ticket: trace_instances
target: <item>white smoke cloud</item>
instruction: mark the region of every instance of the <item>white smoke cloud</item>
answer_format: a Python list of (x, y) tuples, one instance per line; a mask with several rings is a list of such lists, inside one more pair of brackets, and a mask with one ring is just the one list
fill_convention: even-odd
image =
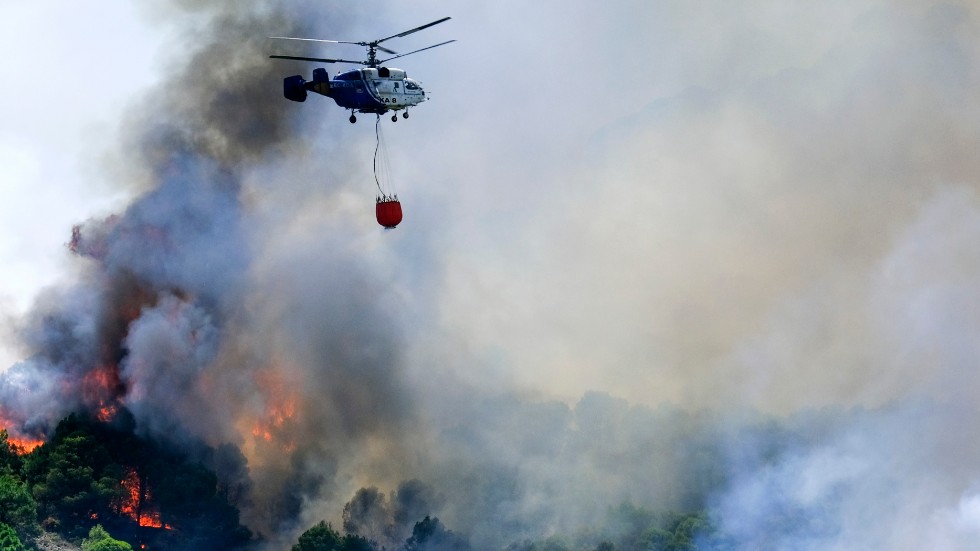
[[(610, 94), (634, 107), (630, 117), (594, 126), (594, 133), (568, 132), (564, 120), (533, 119), (501, 129), (473, 114), (458, 132), (466, 148), (447, 162), (458, 183), (459, 204), (480, 206), (451, 213), (441, 311), (444, 325), (471, 349), (509, 367), (507, 374), (531, 388), (545, 388), (571, 399), (586, 389), (605, 389), (640, 403), (679, 402), (700, 407), (744, 405), (779, 412), (831, 403), (874, 405), (901, 395), (904, 389), (875, 392), (878, 350), (865, 342), (872, 337), (866, 306), (871, 274), (923, 202), (945, 186), (975, 179), (977, 165), (962, 147), (976, 142), (977, 105), (969, 96), (976, 80), (975, 16), (956, 8), (917, 2), (899, 6), (871, 3), (830, 6), (820, 15), (835, 32), (815, 39), (804, 14), (799, 18), (761, 3), (737, 8), (730, 25), (704, 44), (700, 34), (678, 40), (692, 48), (689, 68), (653, 74), (690, 85), (649, 100)], [(693, 78), (687, 71), (721, 70), (730, 53), (725, 46), (758, 27), (758, 12), (778, 30), (762, 52), (781, 50), (776, 59), (760, 60), (748, 54), (735, 81), (718, 76)], [(649, 35), (676, 24), (714, 28), (715, 12), (681, 8), (668, 22), (650, 21)], [(582, 71), (583, 88), (604, 78), (630, 84), (650, 78), (611, 64)], [(533, 152), (534, 160), (506, 154), (494, 139)], [(576, 103), (556, 94), (554, 112), (575, 112)]]
[(203, 376), (215, 358), (220, 340), (219, 331), (205, 309), (170, 295), (162, 297), (157, 304), (144, 310), (129, 327), (125, 343), (128, 352), (121, 368), (121, 377), (127, 388), (125, 402), (142, 429), (158, 439), (198, 439), (213, 442), (229, 438), (229, 434), (209, 434), (207, 428), (215, 425), (214, 417), (224, 418), (223, 408), (209, 393), (208, 380)]

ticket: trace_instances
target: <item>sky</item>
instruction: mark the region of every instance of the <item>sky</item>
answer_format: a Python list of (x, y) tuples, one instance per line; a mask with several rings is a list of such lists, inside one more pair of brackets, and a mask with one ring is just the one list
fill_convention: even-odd
[[(980, 531), (977, 434), (980, 238), (980, 15), (969, 2), (859, 0), (818, 2), (665, 2), (569, 3), (359, 3), (277, 2), (259, 6), (215, 2), (114, 5), (112, 26), (85, 12), (69, 15), (51, 6), (17, 8), (3, 25), (8, 71), (24, 77), (5, 84), (0, 146), (4, 172), (0, 249), (7, 366), (40, 352), (24, 369), (56, 362), (46, 318), (92, 322), (90, 302), (117, 284), (120, 267), (151, 283), (158, 295), (126, 329), (124, 371), (136, 416), (151, 435), (185, 429), (207, 442), (241, 444), (256, 474), (257, 495), (283, 484), (246, 424), (285, 387), (296, 388), (306, 417), (282, 434), (309, 438), (298, 454), (303, 522), (335, 517), (352, 489), (422, 478), (447, 494), (446, 522), (496, 543), (492, 524), (520, 520), (531, 537), (574, 528), (604, 505), (628, 496), (641, 503), (687, 503), (677, 483), (724, 471), (726, 482), (697, 496), (745, 548), (828, 549), (966, 549)], [(397, 43), (404, 50), (456, 38), (451, 44), (397, 61), (431, 96), (404, 121), (382, 121), (405, 221), (388, 232), (374, 224), (371, 117), (350, 126), (346, 113), (324, 97), (293, 105), (281, 99), (281, 77), (311, 71), (308, 63), (265, 60), (280, 47), (261, 38), (294, 33), (343, 40), (378, 38), (449, 15), (454, 19)], [(467, 483), (511, 477), (522, 491), (512, 497)], [(803, 513), (827, 522), (785, 530), (771, 518)], [(660, 446), (712, 458), (712, 468), (688, 464)], [(85, 237), (77, 257), (64, 247), (76, 223)], [(748, 430), (757, 415), (773, 419), (774, 433)], [(162, 232), (186, 247), (169, 250), (151, 239)], [(99, 348), (85, 340), (79, 358)]]
[[(131, 2), (108, 0), (100, 8), (41, 1), (28, 6), (7, 6), (0, 27), (4, 49), (12, 53), (2, 62), (6, 77), (0, 88), (2, 123), (0, 130), (0, 163), (5, 168), (0, 185), (0, 257), (5, 268), (0, 276), (0, 303), (4, 317), (23, 314), (42, 290), (72, 274), (65, 245), (71, 237), (71, 227), (91, 217), (105, 215), (125, 204), (131, 193), (125, 186), (107, 182), (99, 167), (120, 122), (119, 107), (151, 100), (143, 96), (160, 76), (153, 71), (160, 61), (162, 35), (134, 10)], [(0, 347), (0, 365), (10, 366), (22, 352), (7, 338)]]

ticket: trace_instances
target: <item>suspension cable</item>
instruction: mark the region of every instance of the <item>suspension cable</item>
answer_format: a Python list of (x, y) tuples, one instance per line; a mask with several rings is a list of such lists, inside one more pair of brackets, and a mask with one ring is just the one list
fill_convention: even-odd
[(373, 164), (375, 181), (382, 199), (383, 201), (385, 197), (384, 192), (381, 187), (378, 177), (378, 166), (377, 168), (378, 153), (380, 145), (380, 114), (378, 114), (376, 121), (376, 146), (374, 154), (374, 160)]
[[(377, 186), (382, 200), (397, 200), (397, 195), (395, 191), (387, 148), (383, 132), (380, 127), (380, 114), (378, 114), (376, 120), (376, 145), (374, 157), (374, 174)], [(380, 182), (383, 178), (386, 182), (383, 187)]]

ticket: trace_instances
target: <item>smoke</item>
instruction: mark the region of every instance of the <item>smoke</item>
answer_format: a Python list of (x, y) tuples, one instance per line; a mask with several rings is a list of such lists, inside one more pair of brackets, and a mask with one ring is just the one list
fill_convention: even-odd
[[(158, 93), (127, 110), (127, 136), (107, 173), (142, 192), (123, 213), (81, 224), (71, 242), (83, 271), (74, 287), (51, 290), (19, 324), (18, 336), (30, 355), (0, 376), (0, 418), (20, 433), (43, 434), (68, 412), (83, 410), (110, 417), (124, 406), (142, 434), (192, 451), (200, 441), (220, 450), (219, 475), (239, 492), (244, 522), (275, 548), (287, 547), (302, 530), (325, 518), (391, 547), (405, 542), (415, 522), (431, 514), (479, 550), (601, 527), (610, 508), (626, 501), (657, 510), (706, 510), (737, 549), (965, 549), (978, 533), (976, 413), (980, 193), (977, 13), (964, 3), (864, 1), (789, 7), (759, 1), (737, 6), (675, 2), (631, 6), (481, 5), (444, 15), (431, 3), (330, 9), (315, 3), (170, 3), (147, 8), (182, 41)], [(311, 68), (267, 60), (270, 34), (363, 39), (424, 22), (418, 13), (455, 17), (427, 39), (467, 38), (404, 63), (434, 97), (390, 133), (393, 166), (403, 168), (406, 221), (396, 232), (377, 233), (370, 218), (369, 133), (322, 97), (297, 105), (281, 99), (281, 77)]]
[(361, 535), (387, 548), (399, 548), (412, 534), (415, 523), (429, 515), (431, 511), (440, 509), (443, 501), (435, 492), (432, 487), (417, 479), (402, 482), (389, 498), (375, 487), (359, 489), (344, 507), (343, 514), (343, 529), (348, 533)]
[[(500, 350), (509, 375), (532, 388), (548, 388), (572, 399), (585, 388), (605, 389), (640, 403), (678, 402), (703, 407), (747, 405), (781, 413), (803, 406), (819, 407), (829, 402), (877, 404), (897, 394), (873, 390), (883, 364), (868, 356), (878, 350), (858, 309), (870, 291), (868, 277), (924, 202), (947, 185), (969, 185), (977, 163), (963, 148), (976, 142), (976, 107), (968, 92), (976, 80), (972, 14), (926, 3), (890, 7), (871, 2), (860, 5), (827, 5), (818, 13), (787, 14), (765, 4), (716, 12), (669, 4), (650, 29), (644, 65), (589, 65), (574, 86), (578, 98), (605, 91), (604, 98), (623, 98), (623, 93), (600, 86), (625, 79), (648, 94), (629, 95), (632, 110), (621, 118), (597, 122), (589, 141), (563, 125), (584, 125), (597, 111), (557, 97), (548, 113), (585, 111), (576, 124), (553, 115), (531, 127), (543, 133), (555, 124), (555, 133), (529, 139), (541, 160), (518, 165), (530, 175), (512, 175), (508, 164), (469, 172), (483, 184), (461, 187), (466, 200), (494, 213), (503, 209), (508, 227), (494, 233), (496, 221), (467, 214), (452, 248), (443, 303), (447, 324), (463, 327), (469, 345), (481, 351)], [(730, 73), (731, 50), (749, 35), (760, 44), (737, 58), (743, 69)], [(826, 376), (827, 364), (857, 363), (861, 367)], [(586, 14), (600, 26), (623, 14)], [(810, 39), (814, 28), (835, 29), (830, 36)], [(559, 24), (542, 24), (566, 43)], [(493, 296), (497, 308), (479, 307), (485, 296)], [(472, 145), (497, 151), (490, 138)], [(682, 69), (666, 70), (671, 54)], [(568, 166), (556, 176), (545, 172), (555, 166)], [(503, 73), (520, 78), (522, 66)]]
[[(73, 288), (57, 290), (42, 299), (18, 330), (31, 356), (5, 372), (0, 387), (3, 420), (19, 433), (44, 434), (66, 413), (83, 410), (110, 420), (123, 406), (134, 415), (137, 433), (193, 450), (199, 441), (214, 446), (235, 445), (248, 455), (250, 480), (245, 517), (256, 530), (270, 537), (293, 528), (305, 499), (330, 494), (339, 456), (355, 462), (363, 453), (380, 453), (397, 444), (409, 399), (400, 389), (394, 351), (399, 337), (375, 299), (380, 283), (354, 259), (330, 254), (323, 265), (311, 266), (307, 248), (267, 250), (259, 234), (272, 230), (248, 201), (263, 192), (263, 185), (249, 183), (263, 167), (288, 154), (290, 162), (304, 162), (304, 127), (276, 91), (283, 70), (268, 61), (266, 35), (303, 33), (303, 12), (286, 15), (282, 5), (254, 11), (217, 3), (195, 4), (192, 11), (161, 5), (151, 10), (175, 25), (181, 38), (196, 37), (185, 62), (175, 62), (165, 92), (130, 111), (126, 141), (110, 172), (144, 192), (122, 213), (102, 220), (90, 220), (76, 227), (69, 247), (84, 261), (84, 275)], [(331, 199), (342, 184), (319, 181)]]

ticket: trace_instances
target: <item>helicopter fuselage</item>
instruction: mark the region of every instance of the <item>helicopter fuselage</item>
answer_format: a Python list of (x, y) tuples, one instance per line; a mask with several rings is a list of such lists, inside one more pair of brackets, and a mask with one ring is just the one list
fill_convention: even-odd
[[(284, 79), (284, 96), (291, 101), (304, 102), (309, 91), (333, 98), (338, 105), (351, 110), (350, 123), (356, 122), (355, 111), (380, 114), (406, 109), (425, 101), (426, 97), (419, 83), (409, 78), (404, 70), (386, 67), (382, 63), (455, 42), (450, 40), (401, 54), (379, 44), (392, 39), (404, 37), (447, 21), (450, 17), (444, 18), (383, 38), (371, 41), (343, 41), (296, 37), (276, 36), (269, 39), (310, 42), (360, 45), (367, 48), (367, 59), (363, 61), (343, 59), (289, 55), (269, 55), (270, 58), (328, 63), (349, 63), (362, 65), (366, 68), (339, 73), (333, 81), (329, 79), (326, 69), (318, 68), (313, 71), (313, 81), (308, 82), (299, 74)], [(378, 51), (393, 55), (385, 59), (378, 59)], [(401, 116), (408, 119), (407, 109)], [(397, 121), (397, 112), (391, 119)]]
[(388, 111), (396, 111), (417, 105), (426, 99), (424, 91), (418, 82), (408, 77), (405, 70), (385, 67), (369, 67), (340, 73), (334, 79), (330, 80), (325, 69), (314, 69), (313, 81), (307, 82), (299, 75), (286, 78), (284, 82), (284, 92), (286, 97), (294, 101), (304, 101), (308, 90), (332, 98), (339, 106), (353, 111), (382, 114)]

